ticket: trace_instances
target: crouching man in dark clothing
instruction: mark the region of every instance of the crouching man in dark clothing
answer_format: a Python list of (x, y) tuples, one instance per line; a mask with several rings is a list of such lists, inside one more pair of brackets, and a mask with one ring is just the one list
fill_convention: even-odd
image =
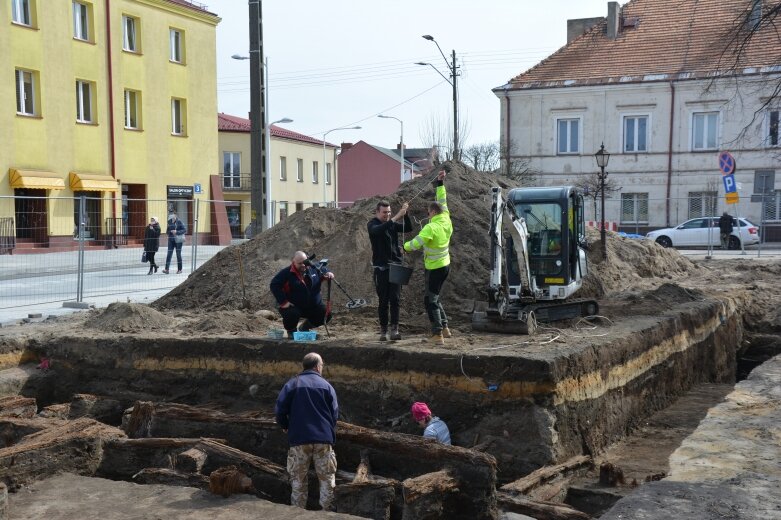
[(338, 405), (336, 392), (329, 382), (322, 377), (323, 361), (318, 353), (308, 353), (302, 361), (303, 371), (288, 381), (280, 392), (275, 406), (276, 421), (287, 433), (290, 446), (287, 461), (287, 468), (291, 485), (291, 505), (305, 509), (308, 493), (308, 469), (313, 461), (320, 486), (319, 502), (324, 511), (331, 510), (337, 465), (336, 457), (333, 447), (335, 440), (335, 429), (338, 416)]
[[(293, 256), (291, 265), (278, 272), (270, 282), (270, 289), (279, 304), (279, 311), (289, 338), (293, 338), (293, 333), (297, 330), (306, 331), (319, 326), (330, 320), (330, 316), (326, 316), (326, 307), (321, 298), (321, 291), (322, 279), (334, 279), (334, 274), (329, 272), (322, 273), (308, 262), (306, 253), (298, 250)], [(303, 318), (307, 320), (298, 328), (298, 321)]]

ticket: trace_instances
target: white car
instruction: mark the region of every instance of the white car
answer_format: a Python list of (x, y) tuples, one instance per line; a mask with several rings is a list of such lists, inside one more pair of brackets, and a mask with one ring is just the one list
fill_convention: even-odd
[[(714, 246), (720, 246), (720, 233), (718, 223), (720, 217), (702, 217), (688, 220), (673, 228), (664, 228), (647, 233), (646, 238), (653, 240), (664, 247), (707, 247), (709, 242), (709, 224), (710, 226), (710, 243)], [(745, 246), (759, 243), (759, 227), (744, 218), (737, 219), (733, 217), (733, 230), (729, 239), (728, 248), (733, 250), (741, 248), (740, 240), (742, 239)], [(735, 226), (739, 220), (740, 227)]]

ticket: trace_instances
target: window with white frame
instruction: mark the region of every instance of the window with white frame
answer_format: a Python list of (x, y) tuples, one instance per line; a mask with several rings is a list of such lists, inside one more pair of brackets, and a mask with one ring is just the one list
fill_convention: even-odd
[(303, 182), (303, 169), (304, 171), (303, 159), (297, 159), (297, 171), (296, 178), (297, 182)]
[(719, 112), (702, 112), (692, 114), (692, 150), (698, 151), (701, 150), (713, 150), (717, 149), (718, 143), (717, 141)]
[(286, 162), (287, 164), (286, 157), (282, 156), (280, 158), (280, 172), (279, 179), (282, 181), (286, 181), (287, 179)]
[(767, 130), (765, 142), (767, 146), (775, 147), (781, 145), (781, 141), (779, 137), (779, 122), (781, 115), (781, 110), (777, 109), (772, 109), (768, 111), (767, 120)]
[(140, 105), (141, 107), (140, 99), (141, 95), (140, 92), (132, 90), (124, 90), (124, 98), (125, 129), (132, 129), (136, 130), (141, 128), (140, 119)]
[(12, 0), (12, 21), (15, 23), (28, 26), (32, 26), (32, 20), (30, 4), (30, 0)]
[(557, 119), (557, 154), (570, 154), (579, 152), (579, 127), (580, 119), (575, 118), (571, 119)]
[(172, 98), (171, 105), (172, 129), (171, 131), (173, 135), (182, 136), (186, 134), (186, 101), (178, 98)]
[(184, 33), (180, 30), (171, 28), (169, 31), (169, 39), (170, 53), (169, 58), (171, 62), (180, 63), (184, 63)]
[(123, 36), (123, 50), (130, 52), (139, 52), (138, 39), (138, 19), (124, 14), (122, 18)]
[(72, 4), (73, 6), (73, 38), (85, 41), (90, 41), (89, 21), (90, 22), (88, 5), (74, 0)]
[(241, 156), (240, 152), (223, 152), (224, 162), (224, 188), (233, 189), (240, 188)]
[(93, 104), (93, 84), (87, 81), (77, 80), (76, 83), (76, 121), (82, 123), (94, 123)]
[(279, 221), (281, 221), (285, 219), (288, 215), (288, 205), (287, 201), (281, 201), (277, 204), (279, 205)]
[(629, 153), (648, 152), (648, 115), (624, 116), (623, 132), (624, 140), (624, 152)]
[(703, 217), (711, 217), (716, 215), (717, 207), (717, 192), (713, 191), (703, 191), (699, 192), (689, 192), (688, 197), (688, 219)]
[(331, 172), (332, 168), (332, 164), (330, 163), (326, 163), (325, 168), (326, 166), (325, 175), (325, 181), (327, 185), (330, 185), (332, 181)]
[(648, 193), (621, 193), (621, 211), (620, 220), (621, 224), (648, 224)]
[(312, 183), (317, 185), (318, 181), (318, 162), (313, 160), (312, 165)]
[(36, 115), (35, 90), (35, 72), (20, 69), (15, 69), (16, 96), (16, 105), (18, 114), (31, 116)]

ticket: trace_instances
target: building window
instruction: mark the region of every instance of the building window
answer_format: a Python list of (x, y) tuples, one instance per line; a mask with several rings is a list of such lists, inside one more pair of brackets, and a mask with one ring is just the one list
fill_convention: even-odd
[(138, 19), (129, 16), (123, 15), (122, 19), (123, 33), (123, 50), (130, 52), (139, 52), (138, 39)]
[(301, 211), (303, 211), (304, 207), (304, 203), (300, 201), (295, 203), (295, 210), (296, 212)]
[(620, 224), (648, 224), (648, 193), (622, 193), (621, 198), (621, 207)]
[(558, 139), (557, 150), (558, 154), (564, 154), (579, 153), (579, 119), (559, 119), (557, 122), (557, 131)]
[(85, 41), (90, 41), (90, 24), (89, 7), (85, 4), (74, 0), (73, 5), (73, 22), (74, 38)]
[(12, 18), (13, 22), (19, 24), (27, 26), (32, 26), (32, 20), (30, 4), (29, 0), (12, 0)]
[(184, 34), (180, 30), (171, 28), (169, 31), (170, 49), (170, 54), (169, 58), (171, 62), (180, 63), (184, 63)]
[(718, 112), (708, 112), (706, 113), (694, 113), (692, 121), (692, 149), (696, 151), (703, 150), (713, 150), (717, 149)]
[(241, 171), (241, 154), (238, 152), (223, 152), (224, 164), (224, 188), (233, 189), (241, 188), (241, 179), (240, 175)]
[(93, 88), (92, 83), (86, 81), (76, 80), (76, 99), (77, 103), (76, 108), (76, 121), (82, 123), (94, 123), (93, 105)]
[(303, 182), (303, 159), (297, 159), (297, 174), (296, 178), (297, 182)]
[(125, 128), (130, 129), (134, 129), (136, 130), (141, 128), (140, 119), (140, 107), (141, 105), (140, 100), (141, 96), (140, 92), (129, 90), (125, 90), (125, 104), (124, 108), (125, 114)]
[(648, 150), (647, 143), (648, 121), (648, 116), (626, 116), (624, 119), (624, 152), (631, 153), (645, 152)]
[(702, 192), (689, 192), (688, 197), (688, 219), (703, 217), (711, 217), (717, 215), (717, 192), (709, 191), (704, 191)]
[(35, 91), (35, 73), (26, 70), (16, 69), (15, 72), (17, 114), (27, 115), (31, 116), (36, 114)]
[(283, 220), (287, 217), (288, 213), (288, 203), (285, 201), (280, 201), (279, 204), (279, 221)]
[(280, 156), (280, 174), (279, 179), (282, 181), (286, 181), (287, 179), (286, 164), (286, 157), (282, 156), (281, 158)]
[(775, 110), (768, 111), (768, 126), (766, 142), (767, 146), (771, 146), (775, 147), (780, 145), (781, 141), (779, 139), (779, 121), (781, 114), (781, 110)]
[(325, 168), (326, 166), (325, 175), (325, 181), (327, 185), (330, 185), (332, 181), (331, 180), (331, 168), (332, 164), (330, 163), (326, 163)]
[(312, 183), (317, 185), (318, 181), (318, 162), (313, 160), (312, 165)]
[(776, 191), (766, 194), (764, 202), (764, 222), (781, 220), (781, 191)]
[(186, 135), (186, 101), (182, 99), (172, 98), (171, 106), (172, 124), (172, 135), (182, 136)]

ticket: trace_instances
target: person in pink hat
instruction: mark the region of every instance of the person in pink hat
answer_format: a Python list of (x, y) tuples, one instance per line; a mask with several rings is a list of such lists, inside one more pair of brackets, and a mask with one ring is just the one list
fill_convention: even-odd
[(451, 445), (450, 433), (446, 423), (439, 418), (433, 415), (426, 403), (422, 402), (414, 402), (411, 408), (411, 413), (416, 423), (424, 429), (423, 436), (426, 438), (431, 438), (445, 445)]

